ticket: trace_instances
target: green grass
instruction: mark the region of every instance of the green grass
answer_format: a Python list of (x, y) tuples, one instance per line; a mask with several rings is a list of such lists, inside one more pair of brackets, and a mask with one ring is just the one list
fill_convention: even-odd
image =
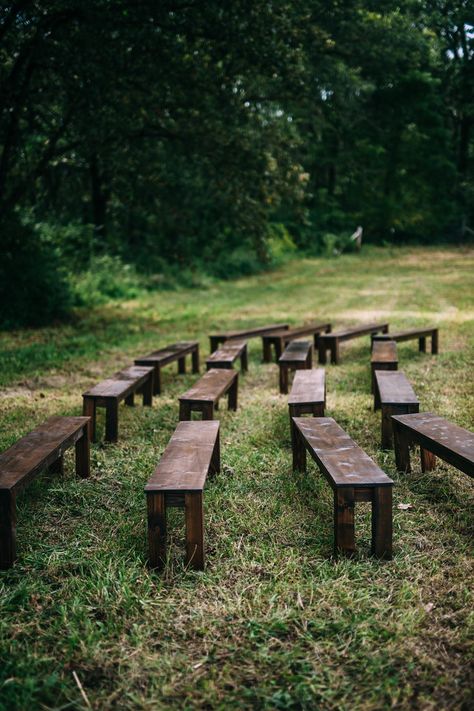
[[(207, 485), (205, 496), (207, 567), (203, 574), (183, 569), (183, 515), (173, 510), (170, 523), (170, 561), (162, 576), (147, 572), (144, 486), (177, 423), (177, 397), (196, 377), (175, 375), (175, 366), (165, 371), (165, 391), (152, 408), (121, 408), (119, 444), (93, 446), (91, 479), (76, 480), (69, 456), (64, 480), (44, 473), (19, 499), (18, 560), (12, 570), (0, 573), (0, 709), (87, 709), (72, 672), (76, 673), (94, 709), (409, 709), (470, 708), (473, 702), (469, 670), (472, 666), (472, 480), (441, 462), (433, 473), (422, 474), (416, 457), (412, 476), (396, 474), (393, 453), (380, 450), (380, 414), (371, 410), (368, 337), (343, 345), (341, 366), (327, 366), (328, 411), (395, 481), (394, 560), (385, 564), (369, 557), (370, 522), (368, 505), (359, 504), (356, 514), (358, 556), (351, 561), (332, 559), (332, 493), (312, 463), (305, 477), (292, 475), (286, 398), (278, 394), (276, 365), (261, 365), (260, 342), (251, 340), (249, 373), (241, 380), (239, 412), (218, 411), (222, 424), (222, 473)], [(340, 325), (387, 318), (393, 328), (434, 323), (440, 327), (440, 356), (418, 354), (415, 341), (399, 345), (400, 366), (415, 386), (423, 410), (433, 410), (466, 427), (473, 429), (474, 252), (454, 249), (372, 250), (334, 260), (294, 260), (277, 272), (197, 290), (158, 293), (77, 316), (75, 323), (43, 330), (5, 334), (1, 340), (1, 449), (5, 448), (51, 414), (80, 414), (83, 390), (148, 350), (181, 338), (200, 338), (204, 356), (212, 329), (287, 319), (294, 324), (319, 317)], [(398, 503), (411, 503), (411, 511), (397, 509)]]

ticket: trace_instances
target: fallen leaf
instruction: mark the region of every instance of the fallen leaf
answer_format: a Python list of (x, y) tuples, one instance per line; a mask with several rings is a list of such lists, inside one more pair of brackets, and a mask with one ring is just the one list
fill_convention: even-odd
[(399, 503), (396, 507), (400, 510), (409, 510), (414, 508), (412, 504), (408, 503)]
[(424, 605), (424, 610), (428, 613), (429, 613), (433, 610), (435, 606), (434, 603), (431, 602)]

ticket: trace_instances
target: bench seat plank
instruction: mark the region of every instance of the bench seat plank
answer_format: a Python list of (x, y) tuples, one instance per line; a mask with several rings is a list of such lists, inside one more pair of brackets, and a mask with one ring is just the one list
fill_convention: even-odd
[(419, 350), (422, 352), (426, 352), (426, 338), (431, 336), (431, 348), (432, 354), (437, 354), (439, 350), (439, 329), (436, 327), (426, 327), (422, 328), (415, 328), (396, 331), (389, 334), (374, 334), (372, 337), (373, 341), (382, 341), (388, 339), (398, 342), (413, 340), (417, 338), (419, 339)]
[(206, 366), (208, 369), (213, 368), (232, 368), (235, 361), (240, 357), (241, 361), (241, 369), (244, 373), (248, 369), (247, 348), (247, 340), (230, 340), (225, 342), (222, 346), (212, 353), (210, 355), (206, 360)]
[(309, 335), (313, 336), (314, 342), (314, 347), (317, 348), (318, 344), (319, 334), (324, 332), (329, 333), (332, 327), (331, 323), (325, 323), (313, 322), (302, 326), (288, 329), (282, 329), (262, 335), (263, 357), (263, 362), (271, 362), (271, 348), (274, 347), (276, 360), (277, 362), (287, 344), (293, 340)]
[(345, 341), (350, 340), (367, 335), (374, 334), (379, 332), (388, 333), (389, 327), (389, 323), (375, 323), (363, 324), (358, 326), (320, 335), (318, 340), (319, 360), (321, 364), (326, 364), (326, 351), (329, 349), (331, 353), (331, 362), (335, 364), (339, 363), (339, 347), (340, 343)]
[(402, 371), (391, 371), (385, 370), (381, 371), (375, 370), (374, 410), (381, 408), (381, 440), (382, 448), (387, 449), (392, 447), (393, 438), (392, 415), (400, 414), (417, 413), (419, 410), (419, 400), (415, 393), (411, 384)]
[(219, 421), (188, 421), (179, 423), (166, 448), (154, 472), (145, 487), (148, 515), (149, 564), (153, 568), (162, 568), (166, 560), (166, 548), (167, 508), (177, 506), (185, 509), (186, 534), (186, 564), (196, 569), (204, 569), (204, 538), (203, 491), (208, 475), (217, 473), (220, 469)]
[(226, 393), (228, 393), (228, 399), (229, 409), (237, 410), (238, 372), (232, 369), (224, 369), (212, 368), (205, 373), (192, 387), (179, 397), (180, 409), (180, 420), (186, 420), (190, 419), (192, 410), (200, 411), (203, 415), (203, 419), (213, 419), (214, 409), (217, 404), (219, 399)]
[(173, 362), (178, 361), (178, 374), (184, 374), (186, 370), (185, 357), (190, 354), (192, 358), (192, 370), (194, 374), (199, 372), (199, 341), (181, 341), (167, 346), (152, 352), (147, 355), (135, 359), (135, 365), (144, 366), (152, 366), (155, 368), (154, 379), (154, 394), (159, 394), (162, 392), (161, 373), (161, 368)]
[(372, 345), (371, 362), (371, 392), (375, 394), (375, 370), (398, 370), (398, 364), (397, 345), (395, 341), (389, 340), (384, 341), (374, 341)]
[[(398, 470), (410, 471), (409, 443), (418, 443), (422, 449), (422, 471), (430, 471), (434, 466), (436, 456), (471, 476), (474, 476), (474, 433), (468, 430), (448, 421), (444, 418), (433, 413), (416, 413), (418, 414), (397, 415), (392, 417), (395, 436), (395, 451)], [(435, 456), (428, 457), (423, 450)]]
[(287, 403), (291, 406), (306, 405), (325, 402), (325, 393), (326, 389), (325, 382), (325, 370), (322, 368), (303, 370), (296, 371), (291, 390)]
[(372, 550), (375, 555), (384, 558), (392, 558), (392, 493), (393, 482), (380, 468), (349, 436), (332, 418), (323, 417), (315, 418), (294, 417), (295, 436), (293, 444), (293, 469), (306, 471), (306, 450), (309, 452), (333, 490), (334, 494), (334, 509), (335, 550), (350, 556), (355, 550), (354, 509), (355, 501), (368, 501), (372, 503)]

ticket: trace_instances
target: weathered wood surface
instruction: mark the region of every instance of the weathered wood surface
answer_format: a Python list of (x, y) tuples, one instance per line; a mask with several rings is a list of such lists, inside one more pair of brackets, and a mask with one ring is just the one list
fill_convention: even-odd
[(429, 471), (435, 467), (435, 457), (439, 457), (456, 468), (472, 477), (474, 473), (474, 433), (448, 421), (444, 418), (432, 413), (419, 413), (415, 414), (399, 415), (392, 417), (395, 445), (395, 456), (398, 470), (411, 472), (409, 445), (420, 444), (422, 471)]
[(96, 414), (97, 407), (104, 407), (106, 411), (106, 419), (105, 440), (113, 442), (118, 440), (118, 405), (123, 399), (128, 406), (133, 406), (135, 393), (141, 392), (143, 396), (143, 406), (152, 406), (154, 366), (131, 366), (116, 373), (111, 377), (99, 383), (91, 389), (83, 393), (83, 414), (90, 417), (89, 434), (91, 441), (96, 441)]
[(349, 328), (326, 334), (320, 334), (318, 341), (319, 361), (322, 365), (326, 363), (326, 352), (330, 349), (331, 357), (331, 362), (335, 364), (339, 363), (340, 357), (339, 349), (340, 343), (345, 341), (350, 340), (367, 335), (374, 334), (379, 332), (388, 333), (389, 327), (389, 323), (371, 323), (360, 325), (356, 327)]
[(218, 348), (219, 344), (232, 339), (243, 339), (257, 337), (262, 335), (268, 332), (282, 329), (286, 329), (289, 327), (288, 323), (277, 323), (247, 328), (236, 330), (232, 330), (216, 333), (209, 336), (210, 342), (210, 351), (211, 353)]
[(289, 370), (312, 369), (312, 344), (308, 341), (299, 341), (295, 340), (290, 342), (278, 360), (279, 370), (279, 383), (280, 393), (286, 394), (288, 391), (288, 376)]
[(392, 415), (414, 413), (419, 412), (419, 401), (410, 383), (403, 372), (399, 371), (377, 371), (375, 373), (375, 380), (374, 409), (381, 408), (381, 434), (382, 448), (390, 448), (392, 445)]
[(373, 344), (371, 358), (371, 392), (375, 394), (375, 370), (398, 370), (398, 363), (397, 346), (395, 341), (388, 340), (386, 341), (375, 341)]
[(298, 370), (295, 374), (290, 394), (288, 399), (288, 403), (290, 411), (290, 416), (298, 416), (306, 412), (316, 414), (315, 409), (317, 410), (319, 416), (323, 415), (326, 397), (326, 390), (325, 371), (322, 367), (316, 369)]
[(407, 329), (393, 332), (389, 334), (374, 334), (372, 337), (373, 342), (389, 339), (398, 342), (419, 339), (419, 351), (426, 352), (426, 338), (431, 336), (431, 350), (432, 354), (438, 354), (439, 350), (439, 329), (436, 327), (426, 327), (424, 328)]
[(293, 445), (293, 469), (306, 471), (306, 451), (308, 451), (334, 491), (334, 516), (335, 550), (350, 556), (355, 550), (354, 507), (356, 501), (367, 501), (372, 503), (372, 552), (377, 556), (388, 559), (392, 558), (392, 490), (393, 482), (378, 466), (349, 436), (332, 418), (323, 417), (315, 418), (294, 417), (293, 421), (295, 434)]
[(248, 371), (248, 361), (247, 340), (230, 340), (225, 342), (222, 346), (212, 353), (210, 355), (206, 360), (206, 365), (207, 369), (214, 368), (232, 368), (236, 360), (240, 357), (242, 373)]
[(89, 417), (53, 417), (19, 440), (0, 455), (0, 569), (10, 568), (16, 558), (16, 496), (36, 476), (44, 469), (48, 467), (62, 473), (64, 452), (74, 445), (76, 458), (76, 475), (83, 477), (89, 476), (90, 470), (88, 429)]
[(146, 366), (153, 366), (155, 370), (154, 377), (154, 394), (160, 394), (162, 391), (161, 368), (173, 362), (178, 361), (178, 374), (184, 374), (186, 370), (186, 364), (185, 360), (187, 355), (191, 355), (192, 361), (192, 373), (199, 373), (199, 345), (198, 341), (184, 341), (172, 344), (158, 350), (152, 352), (146, 356), (135, 359), (135, 365)]
[(329, 333), (332, 327), (330, 323), (309, 323), (299, 327), (287, 329), (283, 329), (262, 335), (263, 357), (263, 362), (271, 362), (272, 358), (272, 347), (274, 347), (275, 353), (275, 360), (278, 361), (284, 349), (288, 343), (304, 336), (312, 335), (314, 340), (314, 345), (316, 349), (318, 345), (319, 334), (324, 332)]
[(238, 384), (238, 372), (232, 369), (218, 369), (214, 368), (209, 370), (187, 391), (179, 397), (180, 407), (180, 420), (190, 420), (192, 411), (202, 412), (203, 419), (208, 419), (212, 420), (214, 415), (214, 410), (219, 400), (224, 394), (228, 393), (228, 403), (229, 409), (237, 410)]
[(154, 472), (145, 487), (147, 501), (148, 521), (149, 565), (153, 568), (162, 568), (166, 561), (167, 508), (172, 507), (181, 507), (185, 509), (186, 534), (186, 565), (198, 569), (203, 569), (205, 565), (203, 499), (202, 494), (208, 475), (220, 472), (220, 460), (219, 421), (190, 421), (179, 423), (166, 448)]

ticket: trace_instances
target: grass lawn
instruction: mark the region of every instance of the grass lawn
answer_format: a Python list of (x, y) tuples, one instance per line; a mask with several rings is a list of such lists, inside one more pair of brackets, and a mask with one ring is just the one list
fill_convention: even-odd
[[(64, 479), (44, 473), (19, 498), (17, 564), (0, 575), (0, 709), (150, 709), (413, 709), (472, 709), (473, 602), (472, 597), (472, 479), (441, 462), (433, 473), (422, 474), (416, 456), (412, 475), (396, 474), (393, 452), (380, 450), (380, 413), (372, 412), (368, 337), (342, 345), (342, 365), (327, 367), (327, 410), (397, 483), (394, 492), (394, 560), (383, 563), (369, 557), (370, 517), (367, 503), (356, 506), (358, 554), (354, 560), (332, 559), (332, 492), (312, 463), (306, 477), (293, 477), (286, 397), (279, 395), (277, 365), (261, 365), (261, 339), (250, 341), (250, 371), (240, 382), (239, 409), (235, 414), (220, 408), (223, 472), (208, 484), (205, 495), (206, 572), (198, 573), (183, 569), (183, 513), (173, 510), (170, 523), (170, 561), (163, 575), (149, 574), (146, 565), (145, 485), (179, 418), (177, 397), (197, 376), (176, 376), (176, 363), (165, 371), (163, 393), (151, 408), (120, 408), (120, 439), (117, 445), (93, 445), (91, 479), (77, 481), (69, 456)], [(180, 338), (199, 338), (203, 357), (208, 351), (207, 334), (214, 329), (285, 320), (296, 324), (319, 317), (341, 326), (377, 319), (388, 320), (392, 328), (437, 324), (440, 328), (440, 356), (418, 353), (416, 341), (399, 344), (399, 366), (412, 382), (423, 409), (434, 411), (461, 425), (474, 430), (474, 252), (468, 249), (370, 249), (334, 260), (294, 260), (276, 272), (199, 289), (152, 293), (127, 303), (115, 303), (84, 315), (69, 324), (42, 330), (3, 334), (0, 343), (0, 450), (53, 414), (81, 414), (81, 392), (138, 356)], [(82, 684), (88, 704), (78, 688), (73, 671)], [(413, 505), (408, 511), (396, 507), (401, 503)]]

